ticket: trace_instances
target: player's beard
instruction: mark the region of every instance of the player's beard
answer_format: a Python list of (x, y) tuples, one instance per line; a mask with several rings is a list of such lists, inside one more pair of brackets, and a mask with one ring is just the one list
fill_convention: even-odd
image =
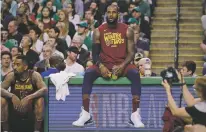
[(107, 16), (106, 19), (106, 20), (109, 25), (116, 25), (118, 21), (118, 17), (115, 19), (113, 19), (115, 20), (111, 22), (111, 20), (110, 22)]

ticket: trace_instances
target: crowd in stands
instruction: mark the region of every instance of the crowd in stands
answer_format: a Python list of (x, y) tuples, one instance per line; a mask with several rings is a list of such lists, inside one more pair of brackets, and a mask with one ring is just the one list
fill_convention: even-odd
[[(155, 0), (127, 0), (123, 1), (111, 0), (37, 0), (20, 0), (18, 1), (10, 0), (1, 1), (2, 12), (1, 23), (1, 42), (2, 60), (4, 59), (3, 55), (9, 56), (8, 60), (9, 64), (6, 68), (2, 62), (2, 76), (5, 76), (8, 72), (12, 70), (12, 63), (15, 59), (15, 57), (22, 54), (26, 56), (29, 62), (29, 69), (33, 69), (41, 73), (43, 78), (45, 76), (44, 72), (51, 73), (59, 71), (57, 70), (51, 70), (52, 62), (50, 62), (51, 57), (58, 56), (62, 58), (65, 65), (65, 71), (70, 72), (74, 72), (78, 75), (84, 75), (84, 72), (88, 67), (93, 65), (92, 58), (92, 53), (93, 33), (96, 28), (106, 21), (106, 9), (108, 5), (115, 5), (119, 7), (119, 22), (128, 24), (134, 31), (134, 40), (137, 49), (137, 53), (133, 63), (135, 63), (138, 67), (138, 61), (142, 58), (149, 57), (151, 16), (155, 6)], [(146, 61), (142, 60), (141, 69)], [(55, 63), (63, 63), (58, 61), (62, 59), (58, 59)], [(143, 71), (140, 75), (144, 76)], [(150, 62), (152, 61), (148, 58)], [(54, 68), (56, 68), (53, 64)]]
[[(133, 63), (141, 70), (147, 61), (144, 60), (149, 60), (150, 68), (151, 68), (152, 62), (149, 58), (151, 31), (150, 29), (151, 25), (151, 18), (153, 14), (153, 11), (156, 5), (156, 0), (127, 0), (123, 1), (113, 0), (39, 0), (18, 0), (20, 1), (9, 0), (1, 1), (2, 12), (1, 23), (1, 51), (8, 51), (11, 56), (11, 61), (14, 61), (15, 57), (21, 54), (25, 55), (29, 61), (29, 68), (34, 69), (40, 73), (50, 68), (49, 59), (53, 56), (59, 56), (63, 58), (66, 66), (65, 71), (75, 71), (77, 75), (83, 75), (85, 70), (92, 65), (92, 49), (93, 33), (96, 28), (103, 23), (106, 22), (106, 9), (108, 5), (115, 5), (119, 7), (119, 22), (125, 23), (134, 30), (134, 41), (136, 45), (136, 54), (132, 63)], [(205, 39), (206, 37), (206, 27), (205, 23), (206, 19), (206, 15), (202, 15), (202, 21)], [(12, 62), (9, 68), (2, 67), (3, 72), (3, 76), (12, 69)], [(205, 54), (206, 52), (206, 39), (200, 45)], [(206, 64), (204, 64), (203, 75), (206, 75)], [(155, 76), (156, 74), (151, 72), (150, 76)], [(144, 76), (144, 72), (140, 72), (142, 76)], [(203, 57), (206, 61), (206, 56)], [(79, 52), (76, 51), (75, 46)], [(82, 70), (75, 70), (80, 68)]]

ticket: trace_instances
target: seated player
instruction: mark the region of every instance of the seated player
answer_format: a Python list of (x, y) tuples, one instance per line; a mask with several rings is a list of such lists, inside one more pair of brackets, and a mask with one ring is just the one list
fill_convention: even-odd
[[(47, 88), (40, 74), (34, 71), (30, 70), (28, 70), (28, 63), (26, 58), (27, 57), (23, 55), (16, 57), (16, 58), (14, 62), (14, 71), (10, 72), (5, 78), (1, 85), (1, 121), (3, 129), (3, 132), (9, 132), (9, 127), (12, 132), (32, 132), (30, 131), (40, 132), (41, 127), (43, 119), (44, 105), (44, 96), (47, 92)], [(10, 86), (11, 88), (11, 92), (7, 91)], [(34, 130), (30, 130), (33, 128), (34, 127)], [(33, 115), (34, 112), (35, 118)]]
[(122, 76), (126, 76), (131, 82), (131, 93), (133, 98), (132, 101), (132, 105), (133, 111), (131, 115), (130, 121), (130, 125), (137, 127), (145, 127), (141, 120), (139, 105), (140, 103), (141, 88), (140, 75), (135, 65), (130, 64), (133, 59), (135, 54), (134, 33), (132, 29), (125, 24), (118, 22), (118, 7), (113, 5), (109, 5), (107, 9), (107, 23), (103, 24), (95, 30), (93, 37), (94, 41), (92, 49), (92, 53), (94, 64), (93, 66), (88, 68), (85, 73), (83, 82), (82, 91), (83, 108), (79, 118), (77, 121), (73, 122), (73, 126), (82, 127), (91, 121), (91, 115), (89, 112), (89, 107), (90, 95), (92, 91), (92, 87), (93, 83), (97, 78), (101, 76), (105, 78), (110, 78), (111, 75), (117, 77)]

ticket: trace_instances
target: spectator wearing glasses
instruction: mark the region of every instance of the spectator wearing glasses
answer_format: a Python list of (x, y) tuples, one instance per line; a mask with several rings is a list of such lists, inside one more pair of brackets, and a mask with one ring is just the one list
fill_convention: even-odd
[(77, 47), (79, 51), (79, 55), (77, 57), (77, 62), (83, 66), (85, 67), (86, 66), (86, 62), (87, 62), (90, 56), (90, 52), (85, 49), (82, 47), (84, 42), (85, 36), (78, 35), (77, 33), (76, 33), (72, 41), (71, 47), (72, 46), (73, 46)]
[(43, 48), (42, 52), (43, 56), (43, 60), (38, 61), (35, 65), (34, 68), (36, 71), (40, 73), (46, 70), (47, 70), (47, 69), (49, 66), (49, 60), (52, 55), (52, 47), (49, 45), (44, 45)]

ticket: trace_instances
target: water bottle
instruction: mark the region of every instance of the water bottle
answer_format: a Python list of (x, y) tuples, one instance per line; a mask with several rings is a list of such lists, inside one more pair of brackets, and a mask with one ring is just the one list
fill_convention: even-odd
[(144, 64), (145, 73), (145, 77), (150, 77), (151, 75), (151, 63), (150, 59), (146, 59), (145, 66)]

